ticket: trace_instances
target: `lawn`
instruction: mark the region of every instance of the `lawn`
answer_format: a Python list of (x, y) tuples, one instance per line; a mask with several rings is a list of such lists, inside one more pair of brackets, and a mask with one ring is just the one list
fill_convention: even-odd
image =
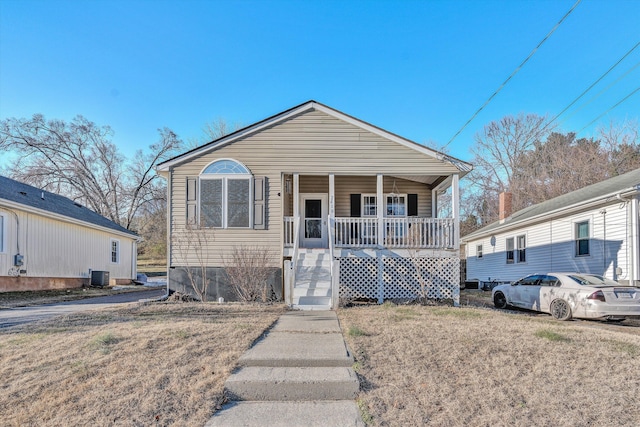
[(223, 400), (223, 385), (239, 357), (277, 318), (285, 309), (283, 305), (174, 303), (133, 304), (125, 308), (72, 315), (45, 322), (0, 330), (0, 417), (2, 425), (13, 426), (45, 425), (54, 426), (203, 426)]
[(545, 315), (530, 316), (474, 307), (403, 306), (381, 305), (340, 309), (338, 313), (345, 337), (356, 358), (355, 367), (362, 383), (358, 402), (367, 422), (372, 425), (389, 426), (431, 425), (436, 426), (597, 426), (637, 426), (640, 421), (640, 407), (635, 400), (640, 393), (640, 338), (637, 327), (613, 331), (594, 327), (593, 322), (558, 322)]
[(103, 296), (114, 295), (119, 293), (145, 291), (150, 289), (142, 286), (119, 287), (115, 288), (109, 286), (103, 288), (85, 287), (79, 288), (52, 290), (30, 291), (0, 292), (0, 309), (57, 303), (66, 301), (70, 301)]

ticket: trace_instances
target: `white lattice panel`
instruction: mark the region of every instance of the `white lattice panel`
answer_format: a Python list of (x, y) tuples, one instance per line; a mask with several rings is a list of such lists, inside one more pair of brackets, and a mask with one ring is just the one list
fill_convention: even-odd
[(339, 273), (340, 287), (339, 294), (340, 298), (345, 298), (352, 299), (356, 298), (361, 299), (378, 299), (378, 262), (376, 258), (366, 257), (339, 257), (340, 265), (340, 275)]
[(383, 263), (384, 299), (425, 297), (429, 299), (441, 300), (446, 299), (458, 300), (459, 296), (459, 258), (438, 258), (434, 257), (414, 258), (399, 258), (383, 257)]
[[(378, 258), (366, 257), (340, 257), (340, 298), (391, 299), (413, 299), (425, 296), (429, 299), (442, 300), (447, 298), (459, 303), (460, 260), (456, 257), (435, 257), (407, 258), (382, 256)], [(379, 286), (379, 268), (382, 268), (382, 286)]]

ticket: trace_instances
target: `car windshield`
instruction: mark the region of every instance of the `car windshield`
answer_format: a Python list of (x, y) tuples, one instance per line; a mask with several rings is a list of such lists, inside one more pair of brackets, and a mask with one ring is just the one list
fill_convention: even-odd
[(598, 275), (582, 275), (574, 274), (568, 276), (579, 284), (585, 286), (619, 286), (621, 285), (617, 282)]

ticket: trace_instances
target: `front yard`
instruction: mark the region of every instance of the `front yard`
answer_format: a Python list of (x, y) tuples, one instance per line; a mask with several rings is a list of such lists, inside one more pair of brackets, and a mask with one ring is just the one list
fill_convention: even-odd
[(356, 367), (361, 380), (360, 406), (370, 424), (385, 426), (431, 425), (436, 426), (569, 426), (584, 425), (637, 426), (640, 419), (640, 407), (635, 400), (640, 394), (640, 372), (637, 368), (640, 357), (640, 338), (637, 334), (637, 327), (629, 327), (629, 333), (592, 328), (593, 322), (558, 322), (545, 315), (530, 316), (482, 308), (468, 307), (458, 308), (448, 307), (400, 306), (385, 304), (381, 306), (371, 306), (340, 309), (338, 313), (345, 337), (357, 360)]
[(285, 309), (282, 305), (265, 306), (232, 304), (226, 305), (191, 303), (160, 303), (68, 316), (45, 322), (0, 330), (0, 418), (5, 426), (170, 426), (203, 426), (222, 399), (224, 382), (234, 367), (238, 358), (265, 329), (272, 324)]
[[(634, 400), (640, 393), (640, 328), (632, 326), (606, 330), (591, 322), (558, 322), (545, 315), (534, 315), (467, 306), (462, 307), (395, 305), (368, 306), (340, 309), (338, 313), (345, 337), (356, 358), (355, 367), (361, 379), (360, 405), (365, 419), (370, 425), (392, 426), (435, 425), (460, 426), (599, 425), (635, 426), (640, 418), (640, 408)], [(69, 316), (50, 321), (0, 330), (0, 417), (3, 425), (203, 426), (223, 399), (223, 385), (240, 356), (285, 309), (282, 305), (256, 305), (170, 302), (150, 304)]]

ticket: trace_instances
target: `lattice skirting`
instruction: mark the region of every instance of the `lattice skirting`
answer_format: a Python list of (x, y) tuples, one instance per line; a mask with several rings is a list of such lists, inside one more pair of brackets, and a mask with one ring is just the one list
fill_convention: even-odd
[(340, 289), (339, 294), (342, 299), (374, 299), (380, 301), (391, 299), (408, 299), (425, 298), (439, 300), (449, 299), (459, 304), (460, 261), (458, 257), (431, 257), (409, 258), (384, 256), (375, 257), (339, 257), (340, 269), (339, 279)]

